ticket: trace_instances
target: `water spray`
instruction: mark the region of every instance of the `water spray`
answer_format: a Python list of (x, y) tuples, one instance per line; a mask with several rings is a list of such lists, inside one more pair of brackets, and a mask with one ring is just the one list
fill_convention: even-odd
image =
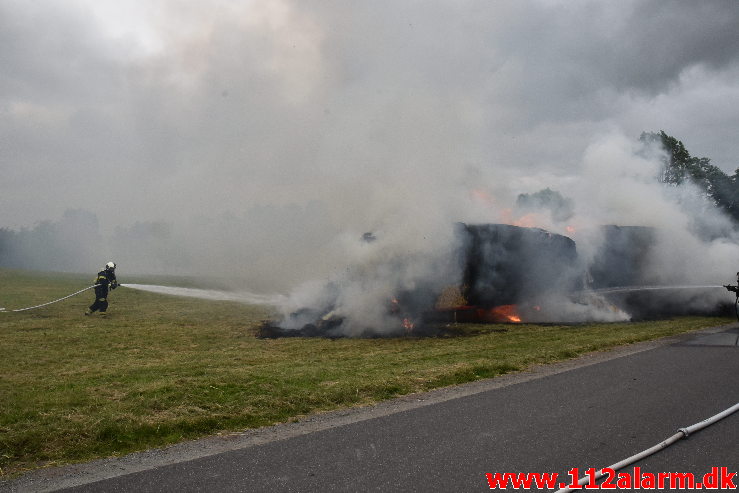
[[(190, 297), (218, 301), (233, 301), (250, 304), (256, 304), (277, 305), (284, 302), (284, 296), (280, 295), (263, 295), (246, 292), (236, 292), (190, 288), (137, 284), (128, 284), (117, 284), (128, 288), (168, 295)], [(98, 285), (94, 284), (66, 296), (43, 304), (12, 310), (0, 307), (0, 313), (22, 312), (43, 307), (65, 300), (97, 286)]]
[(603, 288), (588, 290), (599, 294), (608, 294), (632, 292), (647, 291), (687, 290), (700, 289), (713, 289), (727, 286), (715, 285), (678, 285), (674, 286), (624, 286), (607, 288)]
[(232, 301), (250, 304), (255, 304), (278, 305), (285, 301), (285, 296), (277, 294), (269, 295), (253, 293), (244, 291), (231, 291), (180, 287), (156, 285), (144, 284), (133, 284), (128, 283), (119, 285), (133, 289), (161, 294), (174, 296), (189, 297), (208, 300), (219, 301)]

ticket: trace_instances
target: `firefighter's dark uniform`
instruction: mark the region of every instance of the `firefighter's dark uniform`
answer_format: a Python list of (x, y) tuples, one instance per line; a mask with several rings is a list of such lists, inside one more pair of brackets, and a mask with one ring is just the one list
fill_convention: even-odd
[(108, 303), (107, 298), (109, 289), (115, 289), (118, 285), (114, 271), (106, 269), (99, 272), (95, 281), (95, 294), (96, 298), (86, 314), (90, 314), (98, 310), (102, 313), (105, 313), (108, 307)]
[(737, 295), (737, 302), (739, 305), (739, 272), (737, 272), (737, 280), (738, 284), (736, 285), (724, 285), (724, 286), (728, 291), (735, 292)]

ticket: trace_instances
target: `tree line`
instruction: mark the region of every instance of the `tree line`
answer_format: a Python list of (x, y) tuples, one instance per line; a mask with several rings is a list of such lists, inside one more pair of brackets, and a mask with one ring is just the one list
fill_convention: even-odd
[(700, 189), (708, 201), (723, 211), (735, 221), (739, 223), (739, 168), (735, 170), (734, 175), (728, 175), (716, 166), (711, 164), (710, 158), (692, 156), (681, 141), (667, 134), (663, 130), (658, 133), (652, 132), (644, 132), (640, 137), (640, 141), (645, 144), (659, 144), (666, 154), (661, 157), (662, 167), (658, 180), (668, 186), (679, 186), (687, 182), (692, 182)]

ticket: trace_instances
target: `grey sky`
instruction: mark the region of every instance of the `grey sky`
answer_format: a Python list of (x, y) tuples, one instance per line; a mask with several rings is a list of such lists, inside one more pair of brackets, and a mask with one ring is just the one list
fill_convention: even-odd
[[(141, 221), (195, 223), (227, 213), (237, 218), (274, 207), (283, 208), (275, 217), (290, 215), (284, 207), (319, 208), (330, 218), (317, 221), (325, 230), (360, 232), (384, 227), (403, 208), (411, 214), (443, 204), (451, 219), (467, 220), (461, 192), (479, 186), (492, 192), (530, 193), (557, 181), (577, 180), (588, 148), (605, 135), (616, 134), (636, 139), (642, 131), (664, 130), (682, 140), (693, 155), (708, 157), (728, 173), (739, 166), (739, 3), (733, 0), (677, 1), (640, 0), (380, 1), (100, 1), (0, 0), (0, 226), (17, 228), (60, 217), (69, 208), (94, 211), (108, 232)], [(254, 224), (270, 224), (263, 217)]]

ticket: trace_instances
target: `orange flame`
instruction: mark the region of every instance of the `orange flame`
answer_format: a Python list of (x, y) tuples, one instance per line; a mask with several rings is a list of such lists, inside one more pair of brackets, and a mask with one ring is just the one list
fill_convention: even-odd
[(540, 227), (545, 228), (547, 222), (545, 218), (540, 214), (533, 212), (520, 216), (515, 215), (513, 209), (509, 208), (504, 208), (499, 213), (499, 221), (502, 223), (520, 227), (531, 228)]
[(530, 213), (523, 216), (512, 222), (512, 225), (522, 227), (531, 228), (536, 227), (542, 223), (541, 219), (539, 215), (535, 213)]
[(409, 333), (413, 331), (414, 325), (412, 321), (408, 318), (404, 318), (402, 322), (403, 328), (404, 328), (406, 333)]
[(516, 305), (501, 305), (490, 310), (490, 314), (492, 317), (494, 319), (505, 322), (520, 323), (521, 319), (517, 311)]
[(389, 306), (388, 306), (390, 313), (397, 314), (401, 311), (399, 301), (395, 298), (391, 298), (389, 301)]

